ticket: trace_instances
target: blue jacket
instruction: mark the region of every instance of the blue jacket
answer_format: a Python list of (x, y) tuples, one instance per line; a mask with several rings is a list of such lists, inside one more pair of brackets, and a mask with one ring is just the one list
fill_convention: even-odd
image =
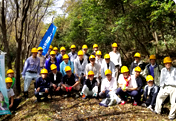
[(60, 63), (60, 71), (64, 77), (65, 74), (66, 76), (65, 68), (66, 66), (70, 66), (71, 68), (72, 74), (74, 71), (74, 64), (69, 60), (67, 64), (63, 61)]
[(60, 53), (57, 57), (57, 59), (59, 64), (60, 66), (60, 64), (63, 60), (62, 59), (62, 55)]
[(39, 86), (41, 91), (42, 90), (45, 88), (50, 88), (50, 78), (48, 77), (45, 79), (44, 79), (41, 77), (39, 77), (36, 81), (35, 89), (36, 87), (36, 90)]
[[(49, 71), (47, 72), (51, 72), (50, 67), (52, 63), (51, 64), (51, 59), (47, 59), (45, 63), (45, 68)], [(60, 64), (57, 58), (55, 58), (55, 64), (57, 67), (57, 71), (61, 71), (59, 69), (59, 64)]]

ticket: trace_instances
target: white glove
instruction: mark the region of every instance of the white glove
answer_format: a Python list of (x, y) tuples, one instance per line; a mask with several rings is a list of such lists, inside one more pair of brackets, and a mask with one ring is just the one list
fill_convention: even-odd
[(80, 94), (82, 97), (83, 93), (83, 92), (81, 92)]
[(153, 111), (152, 106), (150, 105), (146, 108), (149, 109), (152, 111)]

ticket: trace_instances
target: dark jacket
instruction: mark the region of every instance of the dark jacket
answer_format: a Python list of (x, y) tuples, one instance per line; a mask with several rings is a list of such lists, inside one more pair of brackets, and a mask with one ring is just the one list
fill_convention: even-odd
[(92, 85), (89, 79), (85, 80), (85, 85), (89, 88), (90, 92), (95, 86), (98, 86), (98, 84), (95, 78), (92, 80)]
[(65, 84), (70, 85), (68, 86), (73, 86), (76, 82), (77, 80), (78, 82), (78, 77), (74, 74), (72, 73), (71, 77), (68, 77), (66, 74), (63, 78), (62, 83)]
[(62, 75), (61, 73), (57, 71), (56, 76), (56, 80), (54, 80), (54, 76), (53, 72), (50, 72), (48, 75), (48, 76), (50, 79), (50, 85), (52, 86), (54, 84), (59, 87), (60, 85), (61, 87)]
[(141, 76), (140, 76), (136, 78), (136, 81), (138, 86), (137, 90), (140, 91), (141, 90), (143, 86), (143, 82)]
[(35, 88), (37, 89), (39, 86), (41, 91), (42, 89), (46, 88), (49, 88), (50, 86), (50, 79), (51, 78), (47, 77), (44, 79), (41, 77), (39, 77), (36, 81)]

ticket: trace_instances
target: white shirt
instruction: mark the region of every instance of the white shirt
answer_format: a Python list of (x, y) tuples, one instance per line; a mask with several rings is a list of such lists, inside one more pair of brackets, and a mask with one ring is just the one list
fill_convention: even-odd
[(94, 73), (94, 77), (99, 77), (99, 75), (100, 71), (99, 71), (101, 67), (99, 64), (95, 63), (93, 67), (91, 63), (90, 63), (86, 65), (86, 70), (85, 68), (86, 76), (87, 79), (88, 74), (89, 71), (93, 71)]
[(122, 66), (121, 57), (121, 56), (119, 52), (114, 53), (112, 50), (109, 54), (110, 56), (110, 60), (114, 63), (115, 67), (117, 65)]
[(85, 70), (86, 66), (88, 63), (87, 58), (84, 57), (83, 63), (81, 65), (80, 60), (78, 56), (74, 61), (74, 68), (75, 74), (78, 74), (78, 76), (81, 76), (82, 73), (85, 74)]
[(102, 63), (103, 59), (101, 58), (98, 59), (96, 56), (95, 63), (96, 63), (100, 65), (102, 65)]
[(101, 92), (107, 90), (109, 90), (116, 91), (117, 87), (117, 82), (115, 77), (112, 77), (111, 81), (108, 81), (107, 78), (103, 79), (102, 81), (101, 88)]
[(101, 66), (101, 76), (103, 79), (106, 78), (105, 73), (106, 70), (108, 69), (110, 69), (112, 73), (112, 77), (115, 77), (115, 66), (113, 62), (111, 60), (109, 63), (109, 68), (108, 67), (106, 62), (104, 58)]
[(9, 89), (7, 89), (8, 97), (9, 99), (13, 96), (15, 95), (13, 89), (11, 88)]
[(53, 72), (54, 76), (54, 81), (56, 81), (56, 74), (54, 73)]
[[(135, 77), (135, 75), (131, 75), (131, 80), (129, 82), (128, 88), (137, 88), (138, 87), (137, 84)], [(119, 76), (118, 83), (120, 84), (124, 84), (122, 85), (126, 84), (126, 80), (124, 78), (123, 74), (120, 74)]]
[(163, 87), (165, 85), (172, 86), (176, 86), (176, 68), (172, 67), (171, 68), (169, 72), (166, 68), (167, 67), (163, 68), (161, 71), (160, 80), (160, 86)]

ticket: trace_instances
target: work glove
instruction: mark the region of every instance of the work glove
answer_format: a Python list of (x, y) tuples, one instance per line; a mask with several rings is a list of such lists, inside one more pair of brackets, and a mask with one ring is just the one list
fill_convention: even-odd
[(83, 93), (83, 92), (81, 92), (80, 94), (82, 97)]
[(146, 108), (149, 109), (153, 112), (152, 106), (150, 105)]
[(69, 87), (69, 92), (73, 91), (72, 90), (72, 87)]
[(97, 93), (95, 93), (94, 92), (93, 97), (97, 97)]
[(67, 93), (69, 90), (69, 88), (67, 86), (66, 89)]

